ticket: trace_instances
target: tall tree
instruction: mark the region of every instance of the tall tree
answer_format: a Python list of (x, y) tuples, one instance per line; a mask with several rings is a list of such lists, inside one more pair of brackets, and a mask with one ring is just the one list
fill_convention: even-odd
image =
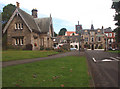
[(54, 34), (55, 38), (57, 35), (57, 33), (55, 31)]
[(118, 2), (113, 2), (112, 6), (113, 10), (114, 8), (116, 12), (114, 19), (114, 20), (118, 22), (116, 23), (114, 24), (118, 26), (116, 29), (113, 30), (116, 32), (116, 40), (119, 44), (120, 40), (120, 1)]
[(2, 16), (2, 28), (4, 28), (4, 27), (12, 15), (16, 8), (16, 6), (12, 4), (10, 4), (6, 5), (3, 9)]
[(68, 30), (66, 28), (62, 28), (61, 30), (60, 28), (59, 35), (60, 36), (65, 35), (65, 32)]
[[(4, 8), (3, 6), (2, 19), (2, 29), (3, 29), (8, 21), (12, 15), (16, 8), (16, 6), (11, 4), (6, 5)], [(6, 45), (7, 41), (7, 35), (5, 33), (2, 37), (2, 47), (3, 49), (7, 49), (7, 43)]]

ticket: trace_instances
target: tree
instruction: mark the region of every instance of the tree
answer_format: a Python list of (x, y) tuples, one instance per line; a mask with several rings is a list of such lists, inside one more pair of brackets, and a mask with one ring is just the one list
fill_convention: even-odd
[(57, 35), (57, 34), (58, 33), (54, 32), (54, 37), (58, 36)]
[(2, 16), (2, 28), (4, 28), (6, 24), (12, 15), (16, 8), (16, 6), (12, 4), (10, 4), (6, 5), (3, 9)]
[(68, 30), (66, 28), (62, 28), (61, 30), (60, 28), (59, 35), (60, 36), (65, 35), (65, 32)]
[(120, 34), (119, 36), (120, 32), (120, 1), (118, 2), (113, 2), (112, 7), (112, 9), (115, 9), (116, 13), (114, 19), (114, 20), (118, 22), (114, 24), (118, 26), (115, 30), (114, 28), (114, 32), (116, 32), (116, 40), (119, 44), (120, 40)]
[[(2, 29), (3, 29), (8, 21), (12, 15), (16, 8), (16, 6), (11, 4), (6, 5), (3, 9), (2, 16)], [(2, 34), (2, 47), (3, 49), (7, 49), (7, 43), (6, 45), (7, 41), (7, 37), (6, 32), (3, 36)]]

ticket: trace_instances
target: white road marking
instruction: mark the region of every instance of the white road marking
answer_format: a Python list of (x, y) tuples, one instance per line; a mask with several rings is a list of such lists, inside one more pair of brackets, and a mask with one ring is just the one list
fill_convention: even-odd
[(118, 61), (119, 61), (119, 60), (113, 57), (110, 57), (110, 58), (115, 60)]
[(94, 57), (93, 60), (95, 62), (97, 62)]
[(105, 59), (101, 61), (107, 62), (108, 61), (114, 61), (109, 59)]
[(120, 57), (115, 57), (119, 59), (120, 59)]

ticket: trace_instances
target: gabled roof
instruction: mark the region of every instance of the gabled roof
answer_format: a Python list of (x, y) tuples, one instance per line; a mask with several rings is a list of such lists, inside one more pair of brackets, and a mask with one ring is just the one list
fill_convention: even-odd
[(36, 32), (40, 32), (40, 29), (35, 22), (34, 18), (32, 18), (34, 17), (30, 15), (24, 11), (18, 8), (17, 8), (19, 12), (26, 22), (31, 29), (31, 30)]
[(38, 26), (41, 30), (41, 32), (48, 32), (49, 31), (50, 23), (50, 18), (34, 18), (35, 21)]
[(52, 18), (51, 17), (47, 18), (34, 18), (32, 17), (34, 16), (30, 15), (24, 11), (18, 8), (17, 7), (13, 14), (9, 20), (7, 24), (3, 30), (3, 33), (5, 33), (9, 25), (15, 16), (15, 15), (19, 14), (19, 17), (20, 15), (22, 19), (25, 23), (31, 32), (33, 31), (34, 32), (39, 32), (37, 33), (44, 32), (48, 32), (49, 31), (50, 23), (51, 25), (51, 20)]
[[(75, 34), (77, 33), (75, 31), (66, 31), (65, 35), (68, 36), (69, 36), (74, 33)], [(79, 34), (77, 34), (77, 35), (78, 35)]]

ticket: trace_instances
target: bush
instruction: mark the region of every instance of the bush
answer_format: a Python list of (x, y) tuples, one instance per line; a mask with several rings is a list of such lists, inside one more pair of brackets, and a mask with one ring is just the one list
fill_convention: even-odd
[(102, 46), (99, 46), (98, 49), (102, 49)]
[(40, 46), (40, 50), (44, 50), (44, 46)]
[(47, 48), (44, 50), (52, 50), (52, 48)]
[(8, 45), (7, 48), (8, 49), (15, 49), (12, 45)]
[(26, 46), (26, 50), (32, 50), (32, 46), (33, 48), (32, 44), (27, 44)]
[(55, 49), (56, 52), (64, 52), (64, 49)]

